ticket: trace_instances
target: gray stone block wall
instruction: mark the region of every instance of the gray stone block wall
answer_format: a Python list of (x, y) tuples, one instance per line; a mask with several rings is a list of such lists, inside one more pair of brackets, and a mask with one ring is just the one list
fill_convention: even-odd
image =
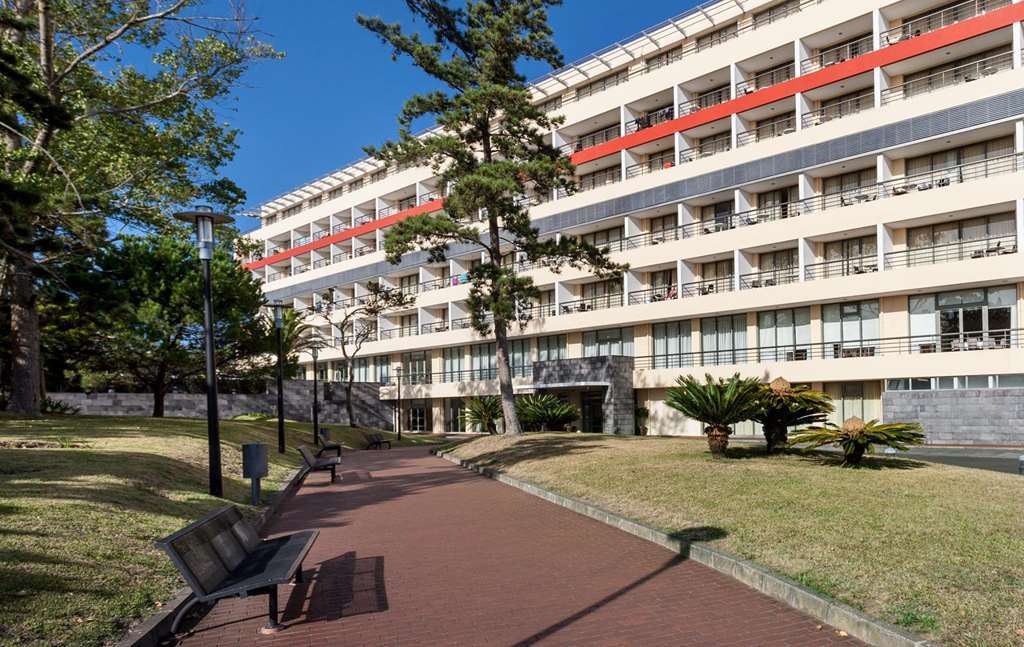
[[(48, 393), (49, 397), (79, 408), (82, 415), (135, 416), (151, 416), (153, 408), (153, 395), (146, 393)], [(353, 388), (353, 406), (356, 420), (360, 426), (390, 430), (393, 425), (393, 404), (379, 399), (379, 385), (372, 383), (354, 383)], [(226, 419), (243, 414), (254, 413), (272, 415), (276, 414), (276, 383), (269, 383), (267, 392), (262, 394), (218, 394), (218, 408), (220, 419)], [(290, 380), (284, 383), (284, 400), (285, 418), (307, 422), (312, 420), (312, 381)], [(320, 422), (350, 425), (345, 404), (345, 391), (341, 384), (328, 382), (320, 385)], [(206, 414), (206, 394), (172, 393), (165, 397), (165, 417), (203, 418)]]
[(533, 384), (542, 390), (545, 385), (605, 385), (602, 409), (602, 429), (604, 433), (626, 435), (634, 435), (635, 429), (633, 375), (633, 358), (622, 356), (602, 356), (604, 357), (577, 358), (533, 363)]
[(1001, 388), (997, 389), (969, 389), (922, 391), (887, 391), (883, 393), (883, 418), (885, 422), (919, 422), (924, 428), (928, 444), (1024, 445), (1024, 388)]

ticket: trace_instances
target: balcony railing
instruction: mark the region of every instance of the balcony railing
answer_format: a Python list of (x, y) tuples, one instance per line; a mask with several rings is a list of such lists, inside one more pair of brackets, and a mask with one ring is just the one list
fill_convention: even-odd
[(867, 255), (863, 256), (856, 256), (805, 265), (805, 280), (813, 280), (833, 278), (837, 277), (872, 273), (878, 271), (878, 255)]
[(327, 230), (322, 230), (313, 234), (312, 239), (314, 241), (320, 240), (324, 238), (330, 234)]
[(628, 298), (629, 305), (636, 305), (660, 302), (668, 300), (672, 300), (678, 298), (678, 286), (674, 285), (667, 285), (630, 292)]
[(882, 90), (881, 95), (881, 104), (885, 104), (932, 92), (943, 88), (970, 82), (1012, 69), (1012, 52), (1006, 51), (978, 61), (968, 63)]
[(679, 116), (683, 116), (697, 112), (725, 102), (731, 99), (729, 87), (722, 88), (702, 94), (691, 100), (680, 103), (677, 107)]
[[(462, 318), (452, 319), (450, 323), (451, 330), (458, 330), (472, 328), (472, 317), (464, 317)], [(485, 320), (488, 324), (493, 323), (493, 314), (486, 314)]]
[(837, 360), (941, 353), (1019, 349), (1024, 348), (1024, 336), (1021, 329), (1002, 329), (996, 330), (911, 336), (803, 343), (755, 348), (697, 351), (634, 357), (634, 370), (644, 370), (666, 368), (683, 368), (771, 362), (783, 362), (817, 360)]
[(950, 243), (886, 253), (884, 258), (886, 269), (918, 266), (1012, 254), (1018, 252), (1016, 235), (1005, 235), (986, 239), (964, 240)]
[(311, 242), (310, 236), (306, 235), (295, 239), (292, 244), (292, 247), (299, 247), (308, 243)]
[(413, 296), (419, 293), (419, 284), (413, 284), (409, 285), (407, 284), (397, 288), (402, 295), (409, 296)]
[(881, 32), (881, 42), (883, 47), (914, 38), (950, 25), (1009, 5), (1012, 0), (967, 0), (967, 1), (920, 17), (888, 30)]
[(623, 294), (618, 293), (578, 299), (560, 304), (559, 310), (560, 314), (571, 314), (620, 307), (623, 305)]
[(420, 204), (424, 204), (441, 198), (441, 195), (439, 191), (433, 190), (420, 195), (419, 202)]
[(796, 131), (796, 120), (794, 115), (790, 115), (767, 123), (762, 123), (752, 129), (737, 135), (737, 145), (742, 146), (772, 138), (793, 133)]
[(629, 134), (675, 118), (672, 105), (649, 112), (645, 115), (625, 123), (625, 133)]
[(419, 329), (417, 325), (413, 324), (412, 325), (402, 326), (386, 329), (381, 329), (379, 332), (379, 339), (384, 340), (404, 337), (417, 336), (419, 333)]
[(570, 143), (561, 146), (559, 150), (564, 154), (570, 155), (590, 147), (602, 144), (617, 138), (620, 136), (620, 127), (617, 123), (601, 130), (587, 134)]
[(538, 319), (542, 319), (553, 316), (557, 316), (558, 310), (555, 304), (533, 304), (527, 308), (524, 313), (526, 320)]
[(269, 273), (266, 277), (266, 282), (270, 282), (278, 280), (284, 277), (284, 274), (280, 272)]
[[(622, 180), (620, 167), (613, 167), (607, 170), (600, 171), (581, 177), (578, 184), (577, 192), (583, 192), (611, 184), (619, 183)], [(566, 192), (562, 189), (558, 189), (559, 198), (563, 198), (567, 196)]]
[(293, 266), (292, 273), (293, 276), (301, 274), (310, 271), (310, 264), (302, 264), (300, 265)]
[(874, 98), (872, 90), (862, 94), (803, 114), (802, 121), (803, 127), (810, 127), (853, 115), (874, 107)]
[(285, 246), (278, 246), (270, 247), (267, 251), (267, 256), (272, 256), (288, 249), (288, 246), (284, 245)]
[(336, 224), (332, 227), (332, 234), (336, 234), (346, 230), (351, 227), (347, 224), (340, 223)]
[(315, 261), (312, 265), (313, 269), (317, 269), (328, 266), (332, 263), (330, 258), (324, 258)]
[(427, 292), (447, 287), (452, 284), (451, 278), (442, 277), (419, 283), (419, 292)]
[(396, 205), (387, 205), (377, 210), (377, 217), (378, 219), (387, 217), (396, 213), (400, 210)]
[(799, 281), (799, 269), (796, 267), (783, 268), (756, 272), (740, 275), (740, 289), (752, 289), (790, 284)]
[(806, 74), (860, 56), (873, 50), (873, 36), (869, 34), (857, 40), (822, 50), (816, 55), (801, 61), (801, 73)]
[(349, 252), (340, 252), (333, 255), (332, 260), (333, 263), (338, 263), (352, 258), (352, 254)]
[(354, 221), (354, 226), (360, 226), (371, 222), (375, 219), (373, 214), (366, 214), (356, 218)]
[(693, 297), (733, 291), (735, 287), (735, 277), (731, 275), (728, 276), (686, 283), (681, 285), (681, 293), (684, 298), (688, 298)]
[(742, 212), (716, 215), (700, 221), (696, 221), (683, 226), (683, 237), (706, 235), (733, 229), (797, 216), (814, 210), (812, 200), (799, 200), (760, 207)]
[(373, 253), (376, 251), (375, 247), (369, 246), (364, 246), (354, 250), (354, 256), (359, 257)]
[(440, 332), (444, 332), (450, 330), (449, 322), (443, 320), (430, 323), (421, 324), (420, 329), (420, 334), (426, 334)]
[(729, 138), (725, 138), (706, 143), (693, 148), (680, 150), (679, 159), (680, 164), (708, 157), (731, 150), (731, 142)]
[(781, 66), (759, 73), (750, 79), (736, 83), (736, 95), (740, 96), (787, 81), (793, 78), (795, 64), (791, 63), (785, 66)]
[(632, 249), (661, 244), (673, 241), (683, 239), (683, 228), (677, 226), (656, 231), (651, 231), (627, 237), (616, 241), (611, 247), (611, 251), (621, 251), (624, 249)]
[(674, 154), (671, 150), (652, 157), (641, 163), (626, 167), (626, 179), (630, 179), (674, 167)]

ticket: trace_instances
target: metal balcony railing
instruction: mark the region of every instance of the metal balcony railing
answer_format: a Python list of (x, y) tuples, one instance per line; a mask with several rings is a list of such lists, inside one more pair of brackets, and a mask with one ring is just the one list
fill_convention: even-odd
[(970, 82), (1012, 69), (1013, 52), (1008, 51), (999, 53), (981, 60), (968, 63), (923, 77), (919, 78), (882, 90), (881, 95), (881, 101), (883, 105), (893, 102), (932, 92), (943, 88)]
[(792, 62), (757, 74), (750, 79), (736, 83), (736, 97), (749, 94), (761, 89), (779, 84), (793, 78), (795, 65)]
[(737, 135), (737, 145), (742, 146), (761, 141), (796, 132), (796, 122), (795, 115), (791, 115), (777, 119), (767, 123), (762, 123), (752, 129)]
[(787, 267), (778, 269), (755, 272), (740, 275), (740, 289), (752, 289), (790, 284), (799, 281), (799, 271), (797, 267)]
[[(452, 330), (458, 330), (472, 328), (472, 317), (462, 317), (464, 318), (451, 319), (450, 326)], [(490, 324), (493, 323), (493, 315), (488, 313), (485, 317), (485, 321)]]
[(821, 262), (805, 265), (805, 281), (833, 278), (837, 277), (873, 273), (878, 271), (878, 254), (855, 256)]
[(869, 90), (863, 94), (804, 113), (802, 117), (802, 124), (805, 128), (814, 126), (853, 115), (874, 107), (874, 92)]
[(813, 200), (801, 200), (764, 206), (749, 210), (730, 214), (720, 214), (700, 221), (696, 221), (683, 226), (683, 237), (706, 235), (741, 227), (749, 226), (797, 216), (814, 210)]
[(419, 283), (419, 292), (427, 292), (447, 287), (452, 284), (451, 278), (442, 277)]
[(934, 264), (1012, 254), (1018, 251), (1016, 235), (1004, 235), (985, 239), (965, 240), (926, 247), (914, 248), (884, 254), (885, 269), (900, 268)]
[(357, 227), (374, 221), (375, 218), (373, 214), (366, 214), (355, 218), (353, 225)]
[(524, 313), (526, 320), (539, 319), (543, 319), (549, 317), (557, 316), (558, 310), (555, 304), (550, 303), (548, 304), (534, 304), (528, 307)]
[(400, 199), (397, 203), (395, 207), (398, 212), (404, 211), (412, 208), (417, 205), (417, 199), (415, 195), (406, 198)]
[(583, 298), (559, 304), (559, 314), (571, 314), (620, 307), (623, 305), (623, 294), (619, 293)]
[(869, 34), (860, 39), (822, 50), (817, 54), (801, 61), (801, 73), (806, 74), (860, 56), (873, 50), (873, 36)]
[(330, 258), (324, 258), (315, 261), (312, 265), (313, 269), (317, 269), (328, 266), (332, 263)]
[(573, 142), (562, 145), (559, 149), (563, 154), (570, 155), (590, 147), (602, 144), (617, 138), (620, 136), (620, 127), (617, 123), (608, 127), (582, 136)]
[(338, 223), (340, 224), (335, 224), (332, 228), (332, 234), (336, 234), (346, 230), (351, 227), (347, 224)]
[(299, 247), (308, 243), (311, 242), (310, 236), (306, 235), (295, 239), (292, 244), (292, 247)]
[(424, 193), (420, 195), (419, 202), (421, 205), (441, 198), (441, 193), (435, 190)]
[(317, 241), (322, 239), (329, 235), (329, 232), (326, 230), (322, 230), (313, 234), (312, 239), (313, 241)]
[(362, 246), (362, 247), (355, 249), (353, 253), (355, 257), (359, 257), (373, 253), (377, 250), (371, 246)]
[(914, 19), (894, 28), (881, 32), (881, 43), (883, 47), (914, 38), (964, 20), (1010, 5), (1012, 0), (969, 0)]
[(310, 271), (310, 264), (300, 264), (302, 265), (297, 265), (293, 267), (292, 271), (292, 275), (298, 275)]
[(725, 102), (731, 99), (729, 88), (727, 87), (702, 94), (691, 100), (680, 103), (677, 107), (679, 116), (685, 116)]
[[(609, 169), (600, 171), (581, 177), (578, 184), (577, 192), (583, 192), (622, 181), (620, 167), (616, 166)], [(558, 193), (560, 198), (566, 197), (564, 190), (559, 189)]]
[(705, 143), (693, 148), (680, 150), (679, 159), (680, 164), (708, 157), (731, 150), (731, 140), (727, 138)]
[(675, 154), (671, 150), (652, 157), (641, 163), (626, 167), (626, 179), (630, 179), (663, 170), (669, 169), (675, 166), (674, 160)]
[(283, 273), (279, 272), (274, 272), (266, 275), (266, 282), (270, 282), (278, 280), (284, 277)]
[(275, 246), (271, 247), (267, 250), (267, 256), (272, 256), (285, 250), (289, 248), (286, 246)]
[(656, 245), (682, 239), (683, 237), (683, 230), (681, 226), (677, 226), (656, 231), (651, 231), (631, 236), (615, 241), (616, 245), (612, 246), (611, 251), (621, 251), (625, 249), (632, 249)]
[(340, 252), (333, 255), (332, 259), (333, 263), (338, 263), (352, 258), (352, 254), (349, 252)]
[(414, 336), (418, 336), (419, 332), (418, 326), (414, 324), (410, 325), (379, 330), (379, 339), (383, 340)]
[(669, 106), (654, 110), (636, 119), (626, 122), (625, 127), (625, 133), (628, 134), (668, 121), (674, 118), (673, 106)]
[(660, 302), (678, 298), (678, 286), (674, 285), (668, 285), (649, 288), (630, 292), (628, 296), (628, 301), (629, 305), (636, 305)]
[(426, 334), (440, 332), (444, 332), (450, 330), (450, 327), (447, 321), (441, 321), (421, 324), (420, 331), (421, 334)]
[(728, 276), (686, 283), (681, 285), (681, 293), (684, 298), (734, 291), (735, 285), (735, 277), (731, 275)]
[(334, 304), (336, 308), (342, 308), (342, 309), (354, 306), (358, 303), (356, 297), (339, 297), (335, 299)]

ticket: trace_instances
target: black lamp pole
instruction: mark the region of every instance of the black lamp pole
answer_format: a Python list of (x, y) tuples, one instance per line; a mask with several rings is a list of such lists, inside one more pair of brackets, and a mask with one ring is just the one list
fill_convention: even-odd
[(401, 443), (402, 423), (402, 404), (401, 400), (402, 396), (402, 368), (400, 365), (396, 367), (397, 389), (397, 441)]
[(319, 340), (315, 340), (311, 348), (313, 363), (313, 407), (312, 418), (313, 426), (314, 446), (319, 445), (318, 394), (318, 361)]
[(278, 453), (285, 453), (284, 397), (283, 393), (284, 371), (283, 330), (283, 312), (284, 304), (274, 303), (270, 305), (274, 310), (274, 321), (276, 333), (277, 353), (277, 406), (278, 428)]
[(219, 434), (219, 416), (218, 412), (216, 368), (213, 325), (211, 263), (214, 245), (213, 225), (228, 224), (234, 222), (233, 218), (227, 215), (213, 212), (211, 207), (200, 205), (189, 211), (175, 214), (175, 219), (194, 224), (197, 235), (197, 244), (203, 273), (204, 320), (206, 343), (206, 364), (209, 476), (209, 492), (211, 496), (222, 497), (223, 491)]

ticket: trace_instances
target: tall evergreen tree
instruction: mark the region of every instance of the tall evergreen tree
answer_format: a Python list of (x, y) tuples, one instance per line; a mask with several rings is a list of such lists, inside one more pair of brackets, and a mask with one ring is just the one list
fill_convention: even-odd
[[(385, 240), (387, 259), (396, 264), (404, 254), (419, 248), (428, 249), (433, 260), (443, 260), (450, 244), (470, 244), (484, 249), (484, 262), (470, 270), (471, 288), (469, 302), (473, 326), (480, 334), (495, 334), (498, 379), (506, 433), (521, 433), (513, 399), (508, 337), (512, 324), (525, 325), (538, 292), (530, 278), (501, 263), (504, 254), (515, 253), (556, 272), (565, 266), (585, 268), (602, 277), (618, 274), (625, 268), (609, 261), (606, 249), (600, 249), (571, 237), (541, 238), (527, 216), (530, 198), (560, 189), (570, 193), (575, 190), (573, 165), (545, 137), (561, 122), (533, 105), (525, 78), (516, 67), (525, 61), (539, 61), (558, 68), (563, 61), (553, 40), (546, 10), (561, 0), (467, 0), (461, 9), (441, 0), (405, 0), (413, 16), (426, 22), (429, 39), (376, 17), (359, 16), (358, 21), (393, 49), (393, 57), (406, 56), (443, 88), (410, 98), (401, 109), (398, 140), (366, 149), (370, 155), (398, 164), (429, 164), (449, 189), (443, 212), (416, 216), (393, 226)], [(426, 137), (416, 137), (412, 131), (413, 123), (425, 118), (435, 120), (438, 128)]]

